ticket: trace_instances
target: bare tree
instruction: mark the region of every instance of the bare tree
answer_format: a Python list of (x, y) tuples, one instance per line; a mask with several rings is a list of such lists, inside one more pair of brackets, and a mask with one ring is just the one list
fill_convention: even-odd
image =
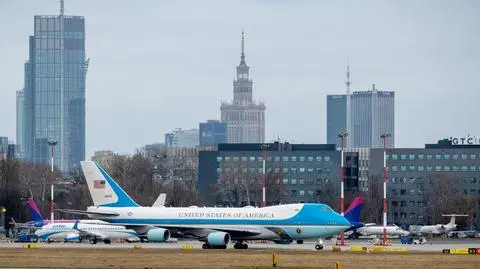
[(428, 223), (444, 223), (445, 219), (441, 214), (469, 214), (468, 218), (457, 219), (460, 226), (466, 226), (466, 223), (472, 223), (478, 203), (474, 197), (470, 196), (461, 189), (460, 188), (461, 179), (450, 173), (438, 173), (428, 177), (422, 182), (421, 189), (423, 190), (426, 203), (425, 209), (428, 216)]
[[(223, 168), (218, 180), (213, 188), (217, 195), (217, 202), (223, 204), (230, 206), (261, 205), (263, 200), (262, 179), (263, 175), (256, 170), (254, 171), (247, 170), (245, 166), (241, 164), (237, 164), (235, 165)], [(283, 183), (281, 173), (270, 171), (266, 173), (266, 201), (267, 205), (279, 204), (285, 202), (287, 198), (286, 188)]]
[(378, 224), (382, 222), (383, 206), (383, 176), (380, 174), (371, 174), (369, 177), (368, 186), (368, 190), (362, 193), (364, 204), (361, 216), (362, 220), (367, 223), (376, 223)]

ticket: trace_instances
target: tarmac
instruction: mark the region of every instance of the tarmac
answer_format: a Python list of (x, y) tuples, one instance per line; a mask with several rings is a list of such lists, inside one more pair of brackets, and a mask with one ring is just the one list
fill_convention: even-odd
[[(138, 247), (149, 249), (180, 249), (184, 248), (201, 249), (203, 243), (198, 241), (182, 241), (165, 243), (119, 243), (105, 244), (102, 242), (95, 244), (89, 244), (88, 242), (80, 243), (51, 243), (49, 244), (44, 242), (34, 243), (35, 247), (44, 248), (76, 248), (99, 249), (128, 249)], [(434, 240), (422, 245), (406, 244), (402, 244), (397, 240), (393, 240), (389, 248), (400, 248), (404, 249), (408, 252), (440, 252), (444, 249), (476, 248), (480, 248), (480, 239), (459, 239), (455, 240)], [(312, 241), (301, 244), (294, 243), (290, 244), (276, 244), (272, 242), (248, 242), (249, 250), (277, 249), (284, 251), (306, 251), (310, 250), (315, 251), (315, 242)], [(375, 247), (372, 240), (350, 240), (347, 246), (342, 246), (341, 250), (349, 250), (353, 247)], [(27, 243), (13, 243), (5, 242), (0, 242), (0, 248), (25, 248)], [(334, 245), (329, 241), (325, 241), (325, 247), (323, 251), (332, 251)], [(233, 244), (229, 244), (228, 248), (233, 250)]]

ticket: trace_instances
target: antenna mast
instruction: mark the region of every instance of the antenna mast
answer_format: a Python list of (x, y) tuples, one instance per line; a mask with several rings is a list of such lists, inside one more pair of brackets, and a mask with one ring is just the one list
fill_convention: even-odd
[(63, 16), (64, 14), (64, 0), (60, 0), (60, 15)]
[(346, 89), (346, 93), (349, 94), (350, 92), (350, 87), (351, 83), (350, 78), (350, 74), (349, 63), (347, 64), (347, 68), (346, 77), (347, 79), (345, 83), (347, 87)]

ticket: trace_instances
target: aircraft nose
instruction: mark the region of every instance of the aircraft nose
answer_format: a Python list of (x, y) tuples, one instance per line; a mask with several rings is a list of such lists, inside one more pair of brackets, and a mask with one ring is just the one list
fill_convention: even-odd
[(351, 226), (351, 225), (350, 221), (345, 218), (344, 216), (340, 215), (338, 215), (337, 222), (338, 224), (342, 226), (346, 226), (347, 228)]

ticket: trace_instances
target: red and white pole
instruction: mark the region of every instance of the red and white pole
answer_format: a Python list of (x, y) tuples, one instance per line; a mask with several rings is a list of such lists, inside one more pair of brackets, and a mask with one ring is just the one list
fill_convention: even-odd
[(383, 138), (384, 146), (384, 154), (383, 158), (384, 162), (383, 169), (384, 176), (383, 177), (383, 224), (383, 245), (387, 244), (387, 228), (386, 230), (387, 222), (387, 188), (386, 183), (387, 185), (387, 176), (386, 155), (386, 139), (391, 135), (387, 134), (383, 134), (381, 137)]
[[(341, 215), (344, 216), (344, 136), (346, 135), (342, 134), (341, 137), (341, 161), (340, 176), (341, 190), (340, 205)], [(340, 235), (340, 237), (341, 245), (345, 245), (344, 231), (342, 231)]]
[(54, 223), (54, 185), (55, 181), (54, 168), (54, 157), (55, 147), (57, 143), (56, 141), (49, 141), (48, 143), (51, 148), (51, 174), (52, 172), (51, 179), (51, 201), (50, 205), (51, 215), (51, 223)]
[(262, 184), (262, 207), (265, 207), (266, 205), (266, 153), (265, 144), (263, 144), (262, 147), (262, 152), (263, 162), (262, 160), (263, 165)]

